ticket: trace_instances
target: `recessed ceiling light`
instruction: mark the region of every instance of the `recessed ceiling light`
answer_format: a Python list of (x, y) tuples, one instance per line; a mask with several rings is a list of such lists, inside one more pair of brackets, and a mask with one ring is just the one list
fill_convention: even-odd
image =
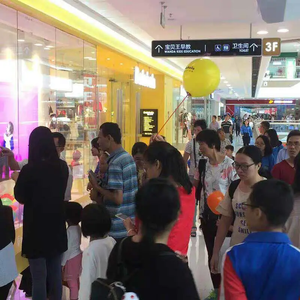
[(121, 67), (123, 64), (124, 63), (120, 63)]
[(259, 31), (256, 33), (260, 35), (264, 35), (268, 34), (268, 31), (262, 30), (260, 31)]
[(222, 80), (227, 79), (223, 76), (221, 76), (221, 78)]
[(94, 50), (93, 52), (90, 53), (95, 54)]
[(25, 40), (23, 39), (18, 39), (18, 42), (25, 42)]
[(45, 47), (44, 50), (50, 50), (50, 48)]
[(47, 48), (54, 48), (54, 46), (52, 45), (47, 45)]
[(110, 59), (111, 58), (107, 58), (108, 62)]
[(228, 81), (224, 81), (225, 84), (228, 84)]
[(90, 57), (84, 57), (84, 59), (90, 60), (92, 58)]
[(40, 43), (39, 43), (37, 43), (33, 45), (40, 47), (44, 45)]
[(283, 28), (276, 31), (279, 33), (285, 33), (289, 32), (289, 29), (288, 29)]
[(231, 87), (231, 85), (229, 84), (227, 84), (227, 87)]

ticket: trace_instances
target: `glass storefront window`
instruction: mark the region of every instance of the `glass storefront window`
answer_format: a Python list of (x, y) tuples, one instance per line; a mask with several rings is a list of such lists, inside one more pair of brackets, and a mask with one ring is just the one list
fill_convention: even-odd
[[(1, 90), (0, 103), (0, 133), (1, 145), (10, 148), (19, 162), (28, 159), (28, 142), (31, 131), (38, 126), (46, 126), (53, 132), (60, 132), (65, 136), (67, 141), (66, 148), (62, 155), (73, 172), (74, 179), (72, 199), (75, 199), (85, 193), (86, 175), (89, 169), (95, 168), (96, 160), (90, 161), (90, 141), (97, 136), (99, 114), (98, 100), (99, 102), (97, 67), (97, 47), (76, 37), (66, 33), (31, 17), (0, 4), (0, 30), (5, 46), (0, 49), (0, 86)], [(0, 161), (0, 177), (3, 182), (0, 183), (0, 197), (8, 195), (8, 199), (15, 203), (13, 195), (13, 182), (9, 180), (9, 171), (7, 162), (3, 157)]]

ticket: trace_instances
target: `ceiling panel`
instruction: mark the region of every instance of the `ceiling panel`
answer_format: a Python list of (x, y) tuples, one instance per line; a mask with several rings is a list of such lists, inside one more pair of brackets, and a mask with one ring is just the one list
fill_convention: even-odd
[[(97, 0), (81, 0), (81, 1), (133, 35), (147, 45), (150, 46), (153, 39), (164, 39), (168, 40), (175, 39), (214, 39), (261, 37), (280, 37), (284, 40), (292, 39), (296, 39), (300, 37), (299, 29), (300, 25), (299, 21), (288, 22), (277, 24), (266, 24), (262, 19), (258, 9), (256, 0), (166, 0), (166, 27), (165, 29), (160, 26), (159, 20), (161, 9), (161, 5), (159, 1), (147, 0), (109, 0), (105, 1)], [(251, 97), (252, 67), (252, 58), (211, 58), (216, 62), (220, 69), (222, 74), (240, 97)], [(194, 58), (179, 58), (171, 60), (183, 68)], [(232, 92), (222, 80), (219, 88), (223, 96), (231, 96)], [(282, 51), (289, 51), (294, 48), (300, 49), (300, 44), (294, 42), (295, 46), (291, 45), (282, 47)], [(288, 28), (290, 31), (284, 34), (277, 33), (277, 29)], [(256, 34), (261, 30), (265, 30), (269, 33), (263, 36)], [(182, 37), (180, 28), (182, 24)], [(252, 31), (250, 30), (252, 22)]]

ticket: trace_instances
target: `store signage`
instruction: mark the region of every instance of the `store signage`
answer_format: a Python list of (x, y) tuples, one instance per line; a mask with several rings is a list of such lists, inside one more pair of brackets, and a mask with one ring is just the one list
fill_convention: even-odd
[(141, 109), (140, 112), (140, 121), (141, 126), (140, 131), (143, 137), (151, 137), (153, 133), (154, 134), (158, 132), (158, 109)]
[[(281, 39), (279, 38), (265, 38), (263, 41), (263, 55), (266, 56), (279, 56), (281, 53)], [(273, 65), (275, 65), (274, 62)]]
[(221, 40), (184, 40), (162, 41), (152, 41), (152, 57), (183, 57), (194, 56), (198, 57), (205, 56), (261, 56), (262, 52), (262, 39), (226, 39)]
[(143, 70), (140, 71), (139, 67), (135, 67), (134, 72), (134, 83), (138, 85), (139, 85), (153, 89), (156, 89), (156, 79), (153, 73), (150, 76), (149, 72), (146, 72)]

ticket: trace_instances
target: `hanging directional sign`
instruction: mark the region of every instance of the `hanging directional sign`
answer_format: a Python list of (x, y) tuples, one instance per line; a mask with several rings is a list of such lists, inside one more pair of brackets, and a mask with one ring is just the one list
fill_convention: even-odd
[(262, 52), (262, 39), (226, 39), (222, 40), (188, 40), (166, 41), (152, 41), (152, 57), (183, 57), (194, 56), (196, 57), (207, 56), (261, 56)]

